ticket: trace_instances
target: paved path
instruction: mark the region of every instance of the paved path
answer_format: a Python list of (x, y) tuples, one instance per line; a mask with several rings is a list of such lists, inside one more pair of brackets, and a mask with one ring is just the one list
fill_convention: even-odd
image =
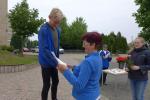
[[(127, 73), (126, 75), (122, 75), (114, 76), (109, 74), (107, 77), (107, 81), (108, 85), (105, 86), (105, 84), (102, 88), (102, 94), (106, 96), (109, 100), (132, 100), (131, 95), (130, 85), (129, 81), (127, 77)], [(146, 86), (145, 96), (145, 100), (150, 100), (150, 79), (148, 82), (147, 88)], [(115, 59), (113, 59), (110, 65), (110, 68), (117, 67), (118, 67), (118, 64), (117, 64)], [(150, 72), (149, 74), (149, 79), (150, 77)]]
[[(4, 74), (0, 74), (0, 100), (40, 100), (40, 95), (42, 86), (42, 82), (40, 69), (39, 65), (35, 65), (38, 67), (22, 72), (12, 73)], [(128, 83), (127, 75), (121, 75), (116, 77), (111, 75), (108, 75), (108, 77), (107, 81), (108, 85), (106, 87), (105, 84), (102, 88), (102, 93), (104, 97), (103, 96), (102, 100), (131, 100), (131, 94), (129, 86), (129, 81)], [(74, 100), (71, 95), (71, 86), (64, 78), (60, 73), (60, 82), (59, 86), (58, 93), (59, 100)], [(84, 58), (84, 55), (82, 54), (63, 54), (62, 56), (61, 54), (61, 59), (69, 64), (78, 64), (80, 60)], [(145, 100), (150, 100), (150, 80), (147, 86), (145, 96)], [(111, 67), (117, 66), (117, 64), (114, 58), (111, 64)], [(49, 100), (51, 100), (50, 97), (50, 92), (49, 95)], [(149, 76), (150, 78), (150, 73)]]
[[(40, 95), (42, 86), (42, 82), (40, 66), (38, 65), (34, 65), (38, 67), (36, 67), (32, 69), (25, 71), (21, 72), (0, 74), (0, 100), (40, 100)], [(58, 92), (58, 99), (61, 100), (74, 100), (71, 95), (71, 86), (64, 78), (60, 73), (60, 82)], [(62, 56), (61, 54), (61, 59), (62, 59), (66, 62), (70, 64), (76, 64), (83, 58), (83, 54), (75, 54), (77, 55), (71, 54), (63, 54)], [(107, 100), (104, 96), (102, 100)], [(49, 100), (51, 100), (50, 97), (50, 92), (49, 95)]]

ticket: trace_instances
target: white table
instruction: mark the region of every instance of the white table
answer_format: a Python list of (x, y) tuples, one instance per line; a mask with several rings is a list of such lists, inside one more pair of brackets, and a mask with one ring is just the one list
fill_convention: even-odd
[(124, 70), (126, 69), (113, 68), (111, 69), (107, 69), (103, 70), (103, 74), (104, 73), (115, 75), (127, 74), (128, 73)]
[[(114, 77), (122, 75), (127, 75), (128, 72), (124, 70), (126, 69), (113, 68), (111, 69), (106, 69), (102, 71), (102, 87), (103, 85), (103, 73), (106, 73), (114, 76)], [(116, 84), (114, 84), (114, 92), (118, 92), (117, 91), (118, 85)], [(117, 93), (115, 93), (114, 97), (115, 95), (117, 97), (118, 96)]]
[(117, 75), (121, 75), (129, 73), (128, 72), (124, 70), (126, 69), (113, 68), (112, 69), (108, 69), (102, 70), (102, 86), (103, 84), (103, 73), (105, 73), (117, 76)]

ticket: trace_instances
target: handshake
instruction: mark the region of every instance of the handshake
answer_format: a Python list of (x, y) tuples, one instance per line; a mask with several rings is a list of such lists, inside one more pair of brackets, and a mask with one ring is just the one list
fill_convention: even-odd
[(71, 65), (69, 65), (63, 62), (59, 59), (58, 60), (57, 59), (58, 63), (57, 69), (62, 73), (69, 68), (72, 69), (75, 67)]
[(71, 70), (74, 66), (69, 65), (62, 61), (58, 58), (56, 56), (54, 53), (55, 52), (51, 52), (54, 57), (57, 61), (58, 63), (57, 68), (60, 72), (64, 73), (63, 72), (69, 68), (71, 68)]
[(62, 74), (64, 71), (68, 69), (67, 64), (62, 61), (56, 57), (55, 57), (58, 63), (57, 68)]

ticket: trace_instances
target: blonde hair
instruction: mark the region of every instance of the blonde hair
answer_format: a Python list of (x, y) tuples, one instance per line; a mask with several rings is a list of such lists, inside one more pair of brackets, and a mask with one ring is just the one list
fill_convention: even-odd
[[(138, 38), (143, 44), (144, 46), (145, 42), (145, 39), (144, 38), (139, 36), (140, 37), (135, 38), (134, 43)], [(133, 48), (132, 46), (128, 52), (129, 55), (134, 49), (134, 46)]]
[(145, 43), (145, 39), (142, 37), (137, 37), (135, 40), (137, 39), (142, 40), (140, 41), (144, 44)]
[(49, 16), (53, 18), (58, 18), (56, 19), (61, 20), (65, 17), (64, 16), (61, 10), (57, 8), (53, 8), (50, 13)]

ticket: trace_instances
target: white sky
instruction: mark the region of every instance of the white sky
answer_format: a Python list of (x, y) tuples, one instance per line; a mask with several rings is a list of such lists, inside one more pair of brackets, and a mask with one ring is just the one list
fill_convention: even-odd
[[(50, 11), (53, 7), (57, 7), (61, 9), (66, 17), (68, 21), (68, 23), (70, 23), (75, 20), (76, 17), (83, 17), (88, 26), (88, 31), (97, 31), (101, 33), (107, 34), (113, 31), (116, 33), (119, 31), (123, 34), (122, 35), (126, 37), (128, 42), (130, 42), (137, 36), (140, 31), (140, 29), (136, 23), (135, 24), (135, 19), (136, 18), (132, 17), (132, 13), (137, 12), (135, 11), (139, 8), (135, 5), (134, 0), (27, 0), (31, 9), (34, 8), (38, 9), (39, 11), (39, 16), (44, 18), (47, 19), (47, 17)], [(8, 9), (12, 9), (16, 3), (19, 3), (23, 0), (8, 0)], [(37, 37), (35, 36), (31, 38), (33, 39), (37, 39)]]

